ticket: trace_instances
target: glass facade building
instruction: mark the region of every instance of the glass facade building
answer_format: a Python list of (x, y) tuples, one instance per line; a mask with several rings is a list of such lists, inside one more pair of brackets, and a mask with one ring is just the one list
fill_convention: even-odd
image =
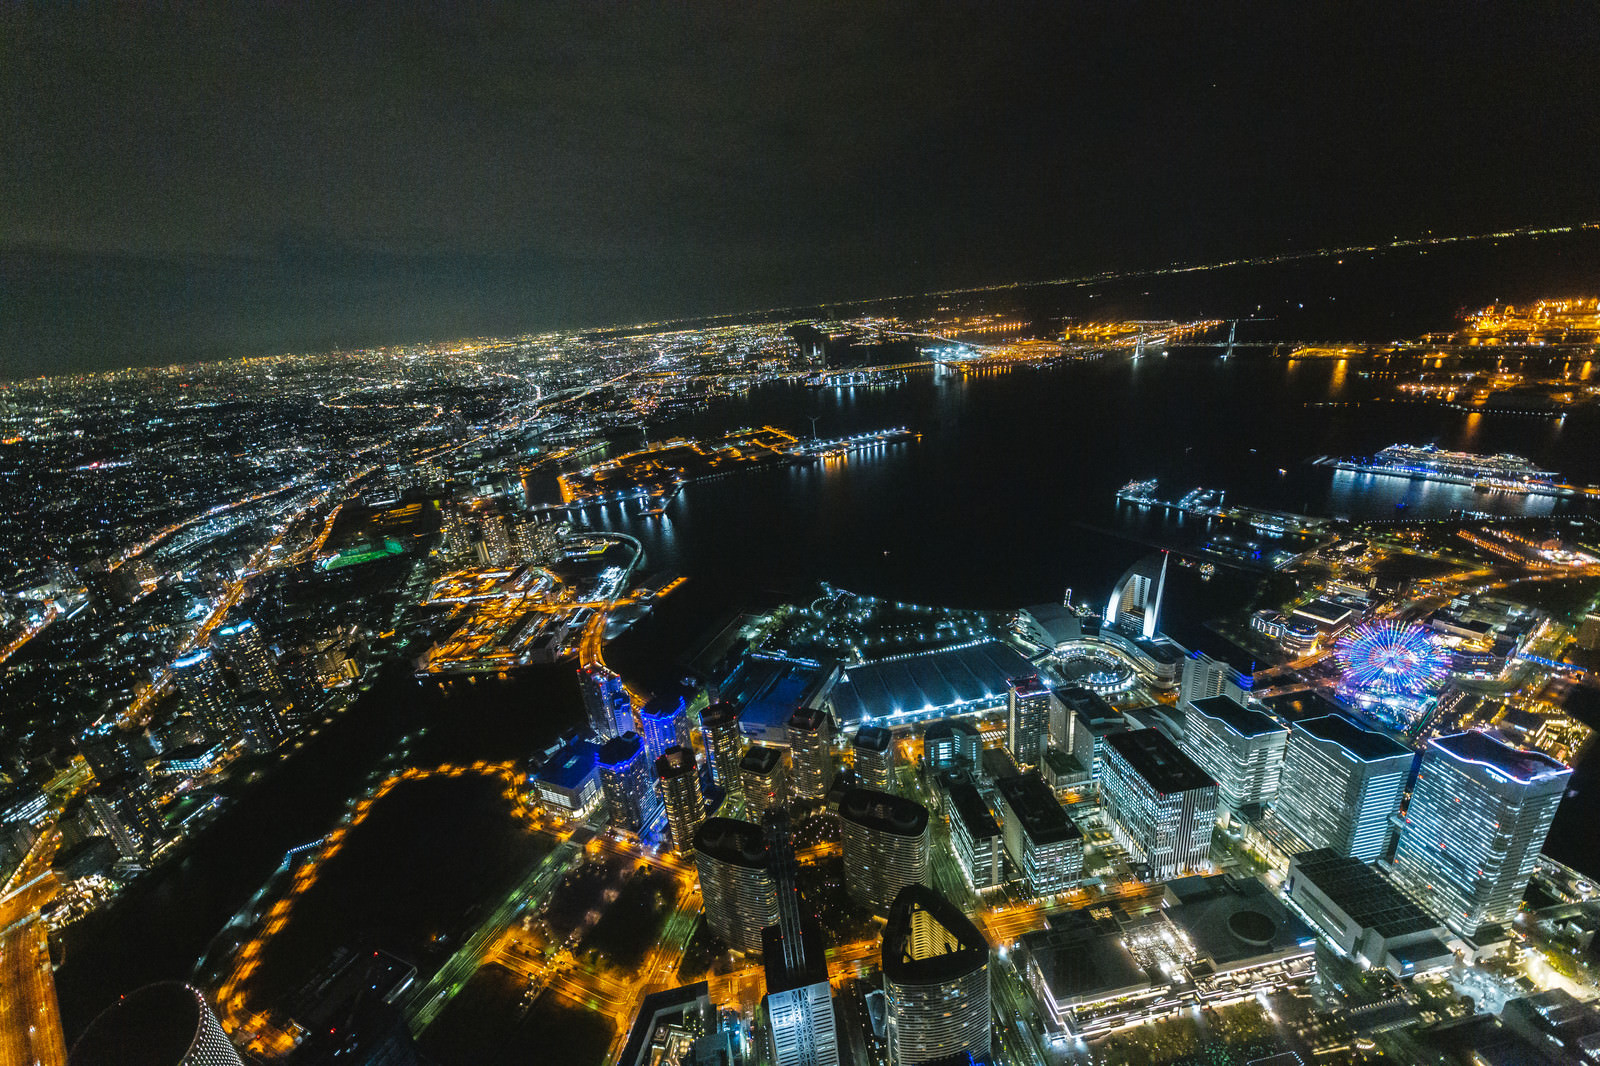
[(1425, 748), (1396, 849), (1394, 871), (1403, 888), (1456, 932), (1469, 936), (1485, 923), (1505, 923), (1514, 919), (1572, 771), (1544, 754), (1513, 748), (1482, 732), (1464, 732), (1431, 739)]
[(1328, 848), (1345, 857), (1373, 861), (1383, 855), (1388, 837), (1390, 817), (1397, 811), (1414, 756), (1409, 748), (1383, 734), (1363, 728), (1342, 715), (1330, 714), (1297, 722), (1288, 737), (1278, 798), (1273, 809), (1277, 820), (1310, 848)]

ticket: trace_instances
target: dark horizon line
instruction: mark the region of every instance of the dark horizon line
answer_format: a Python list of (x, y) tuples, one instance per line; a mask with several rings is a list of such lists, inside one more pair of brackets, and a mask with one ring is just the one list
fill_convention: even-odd
[[(41, 374), (0, 380), (0, 388), (19, 384), (99, 377), (141, 371), (175, 371), (202, 366), (266, 359), (301, 358), (365, 351), (441, 344), (467, 340), (506, 342), (542, 333), (572, 333), (627, 331), (714, 323), (718, 321), (745, 318), (761, 319), (844, 304), (865, 306), (947, 296), (964, 296), (1005, 291), (1084, 285), (1140, 278), (1285, 263), (1329, 256), (1371, 252), (1389, 252), (1424, 246), (1564, 234), (1600, 229), (1600, 220), (1589, 220), (1559, 225), (1529, 225), (1483, 233), (1440, 236), (1431, 235), (1397, 238), (1387, 242), (1262, 254), (1200, 263), (1175, 261), (1164, 266), (1105, 271), (1058, 278), (1000, 282), (888, 295), (826, 299), (772, 307), (682, 315), (653, 321), (532, 329), (505, 337), (438, 337), (375, 346), (339, 347), (303, 352), (286, 351), (268, 355), (225, 355), (195, 358), (179, 363), (139, 365), (75, 373)], [(137, 259), (144, 257), (122, 255), (117, 257)], [(231, 258), (225, 255), (204, 258)], [(80, 257), (84, 253), (64, 253)]]

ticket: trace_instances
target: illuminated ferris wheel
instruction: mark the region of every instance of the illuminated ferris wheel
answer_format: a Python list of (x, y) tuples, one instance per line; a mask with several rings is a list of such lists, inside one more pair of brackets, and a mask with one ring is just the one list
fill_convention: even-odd
[(1339, 638), (1334, 647), (1334, 656), (1343, 670), (1345, 685), (1372, 695), (1421, 696), (1439, 687), (1449, 675), (1451, 659), (1449, 651), (1436, 643), (1422, 625), (1391, 620), (1365, 623), (1352, 629)]

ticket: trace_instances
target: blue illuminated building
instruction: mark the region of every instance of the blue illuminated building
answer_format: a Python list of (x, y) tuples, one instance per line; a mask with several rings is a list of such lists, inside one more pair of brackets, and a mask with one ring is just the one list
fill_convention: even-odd
[(529, 777), (530, 790), (540, 804), (551, 810), (568, 814), (582, 810), (594, 800), (600, 791), (598, 754), (600, 749), (590, 741), (577, 739), (562, 747)]
[(691, 732), (686, 699), (680, 694), (669, 693), (655, 696), (645, 703), (640, 712), (640, 721), (644, 744), (652, 763), (672, 747), (691, 747)]
[(650, 775), (651, 763), (639, 734), (629, 731), (603, 744), (597, 754), (601, 787), (610, 811), (613, 825), (637, 833), (653, 820), (657, 805)]

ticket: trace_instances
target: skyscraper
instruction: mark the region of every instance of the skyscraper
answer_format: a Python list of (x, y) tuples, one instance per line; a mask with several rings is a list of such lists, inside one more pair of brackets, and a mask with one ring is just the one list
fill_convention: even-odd
[(1380, 857), (1387, 842), (1390, 818), (1398, 808), (1414, 756), (1410, 749), (1385, 735), (1362, 727), (1342, 715), (1331, 714), (1296, 722), (1288, 738), (1278, 796), (1272, 815), (1309, 848), (1328, 848), (1345, 857), (1371, 861)]
[(275, 659), (262, 637), (259, 629), (251, 619), (244, 619), (234, 624), (216, 629), (213, 641), (228, 669), (238, 681), (240, 689), (246, 691), (254, 689), (276, 695), (283, 691), (282, 681), (277, 672)]
[(1030, 891), (1037, 895), (1050, 895), (1076, 887), (1082, 876), (1083, 856), (1082, 834), (1072, 822), (1050, 788), (1036, 771), (1025, 775), (998, 778), (995, 783), (1001, 807), (1005, 847), (1015, 867), (1023, 873)]
[(781, 749), (765, 745), (753, 744), (747, 750), (739, 764), (741, 786), (747, 817), (760, 818), (765, 812), (785, 807), (788, 801), (788, 780), (783, 761), (784, 754)]
[(1218, 784), (1158, 730), (1144, 729), (1106, 736), (1101, 788), (1106, 814), (1116, 836), (1138, 860), (1148, 864), (1153, 878), (1164, 880), (1208, 868), (1211, 838), (1218, 807)]
[(672, 849), (680, 853), (688, 852), (692, 846), (695, 831), (705, 818), (705, 813), (696, 758), (692, 748), (674, 746), (667, 749), (654, 763), (661, 799), (665, 808), (669, 841)]
[(961, 1055), (986, 1060), (991, 1052), (991, 1013), (988, 965), (990, 948), (982, 934), (958, 907), (932, 889), (915, 883), (904, 888), (893, 901), (883, 933), (881, 962), (888, 1010), (888, 1060), (891, 1066), (903, 1066), (949, 1060), (964, 1061)]
[(1050, 688), (1036, 675), (1009, 679), (1007, 697), (1007, 723), (1006, 746), (1019, 768), (1029, 769), (1039, 765), (1049, 734), (1052, 698)]
[(1193, 700), (1184, 719), (1183, 751), (1219, 783), (1219, 800), (1227, 810), (1238, 813), (1273, 800), (1278, 791), (1289, 729), (1265, 713), (1246, 707), (1228, 695), (1219, 695)]
[(796, 883), (795, 863), (786, 814), (778, 810), (763, 817), (777, 896), (779, 921), (763, 933), (764, 968), (767, 994), (762, 1003), (767, 1022), (769, 1060), (776, 1066), (838, 1066), (840, 1059), (834, 1011), (821, 930), (805, 905)]
[(202, 994), (190, 986), (176, 982), (162, 982), (145, 986), (121, 998), (97, 1016), (72, 1047), (69, 1059), (72, 1066), (127, 1066), (134, 1061), (144, 1066), (242, 1066), (242, 1062)]
[(580, 689), (586, 713), (591, 729), (600, 740), (608, 740), (633, 728), (633, 714), (631, 701), (619, 676), (602, 666), (588, 666), (580, 672)]
[(713, 932), (734, 949), (746, 953), (761, 953), (763, 930), (778, 923), (777, 898), (765, 834), (758, 824), (715, 816), (701, 823), (694, 836), (694, 857), (701, 887), (706, 922)]
[(845, 881), (850, 900), (882, 916), (904, 886), (927, 881), (929, 815), (926, 808), (910, 799), (858, 787), (846, 793), (840, 804)]
[(603, 744), (598, 754), (602, 790), (609, 807), (613, 824), (635, 833), (641, 831), (654, 815), (654, 793), (650, 782), (648, 757), (639, 734), (629, 731)]
[(669, 693), (655, 696), (646, 702), (640, 711), (640, 721), (645, 747), (652, 762), (673, 746), (691, 747), (692, 742), (686, 701), (682, 695)]
[(740, 726), (740, 709), (728, 701), (719, 701), (708, 706), (701, 714), (701, 726), (702, 738), (712, 779), (717, 785), (728, 791), (737, 791), (739, 787), (739, 764), (744, 752), (744, 740)]
[(825, 797), (833, 779), (831, 748), (832, 733), (831, 720), (826, 712), (817, 708), (802, 707), (793, 712), (786, 724), (786, 738), (790, 746), (792, 762), (792, 782), (795, 798), (801, 800), (819, 800)]
[(893, 791), (894, 746), (892, 733), (889, 729), (878, 726), (861, 726), (852, 740), (854, 770), (863, 786), (885, 792)]
[(1485, 923), (1507, 923), (1515, 917), (1572, 770), (1542, 753), (1513, 748), (1486, 734), (1473, 731), (1432, 738), (1425, 747), (1395, 852), (1394, 869), (1399, 883), (1425, 907), (1458, 933), (1469, 936)]
[(236, 738), (239, 731), (237, 710), (226, 682), (214, 656), (208, 649), (198, 649), (179, 658), (172, 664), (172, 677), (184, 707), (214, 738), (227, 742)]

